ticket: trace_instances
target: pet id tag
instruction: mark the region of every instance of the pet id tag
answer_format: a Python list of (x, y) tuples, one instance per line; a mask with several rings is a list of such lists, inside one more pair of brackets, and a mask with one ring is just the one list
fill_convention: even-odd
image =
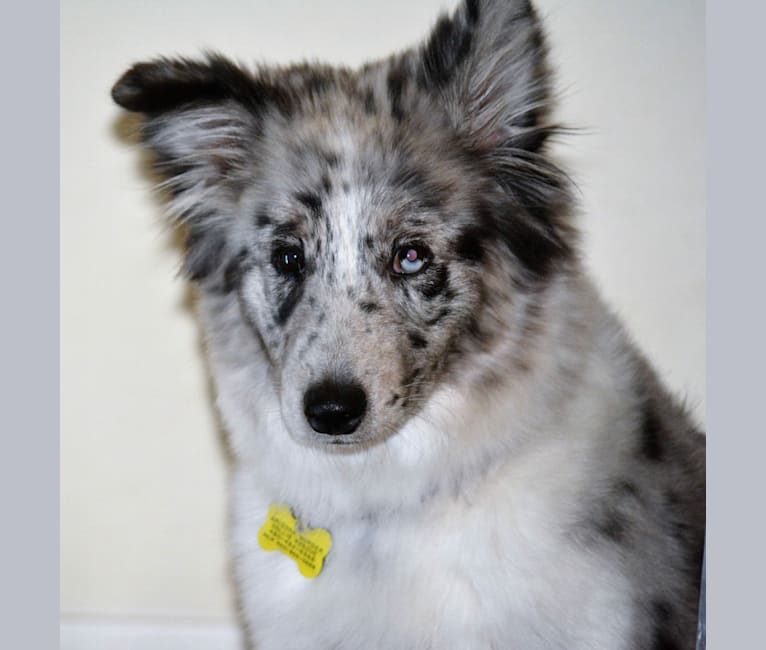
[(269, 509), (266, 521), (259, 531), (258, 538), (259, 545), (266, 551), (278, 550), (295, 561), (301, 574), (307, 578), (314, 578), (320, 573), (323, 567), (324, 561), (332, 546), (332, 536), (328, 530), (320, 528), (312, 529), (299, 529), (297, 520), (287, 506), (280, 504), (272, 504)]

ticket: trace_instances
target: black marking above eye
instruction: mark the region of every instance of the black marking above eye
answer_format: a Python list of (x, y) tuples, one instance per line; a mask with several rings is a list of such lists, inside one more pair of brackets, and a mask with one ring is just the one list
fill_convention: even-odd
[(319, 195), (313, 192), (301, 192), (296, 195), (296, 199), (303, 205), (310, 210), (313, 216), (319, 216), (321, 213), (322, 205), (322, 201)]
[(256, 225), (259, 227), (265, 227), (271, 225), (272, 221), (269, 215), (264, 209), (256, 213)]
[(302, 273), (305, 267), (305, 262), (303, 253), (300, 247), (294, 246), (279, 246), (272, 252), (272, 264), (279, 274), (288, 276), (297, 277)]

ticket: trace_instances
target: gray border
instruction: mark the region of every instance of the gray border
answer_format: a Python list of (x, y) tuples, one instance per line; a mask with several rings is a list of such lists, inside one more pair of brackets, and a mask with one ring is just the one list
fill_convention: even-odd
[(766, 55), (766, 7), (756, 2), (710, 0), (707, 6), (708, 133), (707, 168), (708, 198), (708, 390), (709, 468), (707, 562), (707, 634), (713, 650), (763, 647), (766, 638), (764, 608), (764, 552), (766, 548), (763, 463), (766, 452), (762, 410), (764, 403), (764, 333), (766, 329), (764, 302), (764, 244), (766, 233), (763, 201), (766, 142), (763, 123), (766, 110), (763, 65)]
[(59, 231), (58, 227), (59, 145), (59, 5), (50, 0), (31, 3), (6, 2), (0, 11), (2, 78), (3, 146), (3, 220), (0, 277), (2, 281), (2, 335), (0, 339), (3, 432), (0, 444), (0, 508), (2, 527), (0, 561), (0, 648), (47, 649), (58, 647), (59, 505), (58, 489), (59, 469), (59, 391), (58, 370), (59, 348)]
[[(0, 511), (3, 515), (3, 550), (0, 562), (0, 646), (12, 648), (53, 648), (58, 640), (58, 219), (58, 5), (51, 0), (39, 4), (7, 3), (0, 17), (3, 28), (3, 115), (6, 129), (6, 178), (13, 180), (4, 187), (4, 247), (0, 268), (4, 281), (2, 355), (5, 430), (1, 445)], [(708, 629), (713, 648), (749, 648), (763, 638), (763, 562), (755, 561), (766, 547), (761, 460), (764, 449), (762, 420), (755, 411), (761, 404), (763, 345), (754, 348), (748, 340), (760, 341), (766, 328), (763, 300), (762, 241), (766, 240), (763, 209), (755, 197), (761, 188), (766, 148), (763, 127), (766, 104), (759, 61), (766, 60), (763, 31), (766, 20), (766, 9), (754, 3), (708, 0), (708, 327), (710, 342), (708, 350), (709, 508), (708, 566)], [(739, 515), (753, 511), (756, 524), (743, 531)], [(742, 310), (744, 300), (753, 300), (757, 309)], [(747, 454), (739, 442), (759, 447)], [(753, 277), (752, 287), (745, 286), (743, 279)]]

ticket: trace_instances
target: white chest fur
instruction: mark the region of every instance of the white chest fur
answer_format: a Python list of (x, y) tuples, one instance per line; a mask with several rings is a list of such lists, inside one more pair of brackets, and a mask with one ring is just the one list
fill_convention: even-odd
[[(630, 614), (629, 593), (614, 565), (602, 555), (591, 554), (562, 537), (567, 499), (561, 499), (558, 480), (537, 491), (515, 490), (530, 478), (525, 470), (517, 477), (503, 476), (467, 500), (446, 494), (433, 495), (427, 506), (414, 511), (336, 520), (332, 522), (304, 521), (306, 525), (331, 529), (334, 545), (321, 574), (313, 580), (302, 577), (293, 561), (277, 552), (267, 552), (256, 545), (257, 531), (264, 520), (270, 502), (254, 483), (252, 473), (234, 474), (234, 513), (233, 544), (245, 613), (258, 650), (274, 648), (484, 649), (488, 648), (533, 650), (555, 648), (620, 650), (629, 636)], [(558, 507), (545, 507), (547, 499), (557, 499)]]

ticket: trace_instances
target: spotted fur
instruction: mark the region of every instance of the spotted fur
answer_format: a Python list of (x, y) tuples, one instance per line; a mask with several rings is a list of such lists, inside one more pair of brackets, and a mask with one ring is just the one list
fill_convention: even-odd
[[(542, 28), (533, 8), (524, 0), (465, 0), (452, 16), (442, 16), (423, 45), (355, 70), (311, 65), (246, 68), (211, 52), (197, 60), (164, 58), (132, 66), (112, 89), (115, 102), (144, 116), (142, 136), (169, 193), (171, 210), (187, 228), (186, 272), (198, 285), (211, 365), (232, 451), (232, 546), (244, 620), (255, 648), (550, 648), (628, 650), (693, 647), (704, 528), (704, 438), (662, 385), (588, 282), (579, 263), (570, 184), (548, 152), (547, 141), (559, 128), (551, 120), (551, 83)], [(270, 502), (286, 502), (305, 525), (328, 528), (335, 541), (322, 574), (312, 582), (300, 577), (288, 559), (259, 550), (256, 536)], [(363, 416), (341, 435), (320, 431), (308, 416), (307, 394), (331, 395), (340, 384), (354, 387)], [(393, 260), (412, 248), (423, 270), (398, 273)]]

